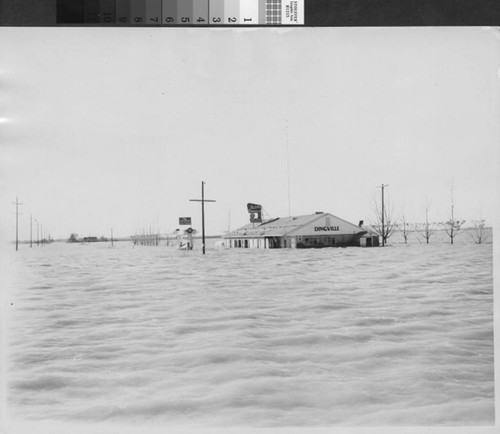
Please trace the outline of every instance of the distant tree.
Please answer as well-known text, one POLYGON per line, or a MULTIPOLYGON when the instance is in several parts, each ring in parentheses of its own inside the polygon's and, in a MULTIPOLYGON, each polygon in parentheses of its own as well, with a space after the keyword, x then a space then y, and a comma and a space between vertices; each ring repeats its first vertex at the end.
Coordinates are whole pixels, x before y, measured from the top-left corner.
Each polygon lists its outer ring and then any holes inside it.
POLYGON ((423 231, 422 235, 426 241, 427 244, 429 244, 430 237, 434 234, 435 230, 434 230, 429 222, 428 214, 429 212, 429 204, 426 205, 425 213, 426 217, 425 222, 423 225, 423 231))
POLYGON ((454 208, 453 187, 451 193, 451 204, 450 217, 448 221, 443 224, 444 228, 446 232, 450 238, 450 243, 452 244, 454 243, 454 239, 458 234, 466 220, 455 220, 454 208))
POLYGON ((476 244, 481 244, 485 242, 487 238, 487 234, 485 230, 485 220, 480 220, 478 221, 473 221, 473 226, 474 227, 470 228, 469 233, 476 244))
POLYGON ((68 242, 72 243, 77 242, 78 242, 78 234, 74 233, 72 233, 67 241, 68 242))
POLYGON ((396 228, 396 225, 393 219, 392 214, 393 214, 391 205, 386 205, 384 195, 384 189, 387 185, 382 184, 382 197, 380 205, 378 201, 374 201, 374 206, 376 218, 376 223, 371 225, 370 226, 371 230, 382 238, 382 247, 387 243, 387 239, 391 236, 396 228))
POLYGON ((398 225, 398 228, 402 235, 404 239, 405 244, 407 244, 408 239, 410 235, 413 231, 413 227, 407 222, 404 214, 403 213, 401 220, 401 224, 398 225))

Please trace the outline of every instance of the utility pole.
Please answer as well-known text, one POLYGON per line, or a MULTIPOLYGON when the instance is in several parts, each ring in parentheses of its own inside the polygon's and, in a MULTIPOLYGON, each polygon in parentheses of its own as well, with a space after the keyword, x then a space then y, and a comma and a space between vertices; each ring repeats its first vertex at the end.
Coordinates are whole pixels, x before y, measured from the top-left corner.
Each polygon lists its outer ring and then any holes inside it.
POLYGON ((291 217, 290 196, 290 164, 289 153, 288 132, 288 122, 286 119, 285 124, 286 141, 287 161, 287 176, 288 196, 288 211, 289 217, 291 217))
POLYGON ((113 228, 111 228, 111 247, 113 247, 113 228))
POLYGON ((382 209, 381 219, 382 229, 382 246, 385 246, 385 241, 386 237, 385 230, 385 212, 384 193, 384 188, 388 186, 383 184, 381 186, 382 205, 381 209, 382 209))
POLYGON ((204 206, 205 202, 217 202, 214 200, 209 200, 204 198, 204 187, 205 183, 203 180, 201 183, 202 189, 202 196, 201 200, 199 199, 190 199, 190 201, 199 202, 201 202, 202 206, 202 251, 204 255, 205 253, 205 231, 204 206))
POLYGON ((14 203, 12 203, 16 205, 16 251, 18 251, 18 221, 19 209, 19 205, 21 205, 24 203, 20 202, 19 201, 17 195, 16 197, 16 202, 14 203))
POLYGON ((30 213, 30 248, 32 248, 32 216, 30 213))

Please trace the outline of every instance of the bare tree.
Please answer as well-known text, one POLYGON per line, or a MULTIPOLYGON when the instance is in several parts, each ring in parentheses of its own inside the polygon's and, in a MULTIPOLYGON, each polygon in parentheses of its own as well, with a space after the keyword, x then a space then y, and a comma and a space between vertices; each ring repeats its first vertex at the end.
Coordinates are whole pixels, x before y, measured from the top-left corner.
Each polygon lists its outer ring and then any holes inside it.
POLYGON ((465 220, 460 221, 455 219, 454 208, 453 187, 451 190, 451 202, 450 219, 443 224, 446 232, 450 238, 450 243, 452 244, 454 243, 454 239, 458 234, 462 226, 465 222, 465 220))
POLYGON ((393 214, 391 205, 385 205, 384 188, 388 186, 383 184, 381 186, 382 192, 381 201, 380 205, 377 201, 374 201, 374 205, 376 217, 376 223, 371 225, 371 230, 381 237, 382 237, 382 247, 387 243, 387 239, 391 236, 396 228, 396 225, 393 219, 392 214, 393 214))
POLYGON ((405 244, 407 244, 409 236, 413 231, 413 229, 411 225, 407 222, 404 214, 403 213, 401 220, 401 224, 398 224, 398 228, 402 235, 404 239, 405 244))
POLYGON ((435 230, 434 230, 429 222, 428 216, 429 208, 429 204, 426 205, 425 213, 426 217, 425 222, 423 225, 423 231, 422 235, 426 241, 427 244, 429 244, 430 237, 434 234, 435 230))
POLYGON ((472 222, 474 226, 473 227, 469 229, 469 233, 476 244, 480 244, 484 243, 487 239, 487 235, 485 228, 485 220, 477 220, 479 221, 474 221, 472 222))

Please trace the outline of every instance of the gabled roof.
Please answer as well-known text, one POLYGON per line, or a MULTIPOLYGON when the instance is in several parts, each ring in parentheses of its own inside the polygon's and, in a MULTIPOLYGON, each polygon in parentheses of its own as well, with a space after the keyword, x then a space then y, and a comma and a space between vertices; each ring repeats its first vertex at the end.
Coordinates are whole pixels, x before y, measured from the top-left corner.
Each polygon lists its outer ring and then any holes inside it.
MULTIPOLYGON (((352 225, 354 225, 329 213, 316 213, 314 214, 290 217, 277 218, 261 223, 250 223, 231 232, 223 238, 243 238, 268 237, 277 237, 284 236, 304 226, 313 222, 318 219, 328 216, 341 220, 352 225)), ((360 228, 360 232, 366 232, 366 231, 360 228)))

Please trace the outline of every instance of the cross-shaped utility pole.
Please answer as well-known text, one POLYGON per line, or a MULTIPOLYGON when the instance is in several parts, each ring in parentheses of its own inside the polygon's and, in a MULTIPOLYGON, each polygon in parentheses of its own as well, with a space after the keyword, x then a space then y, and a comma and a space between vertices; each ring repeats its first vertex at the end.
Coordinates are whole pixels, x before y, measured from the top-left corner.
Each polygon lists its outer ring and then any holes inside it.
POLYGON ((190 199, 190 201, 201 202, 202 208, 202 251, 204 255, 205 253, 205 226, 204 221, 205 223, 204 216, 204 206, 205 202, 217 202, 214 200, 209 200, 204 198, 204 187, 205 183, 206 182, 202 181, 202 198, 200 199, 190 199))

